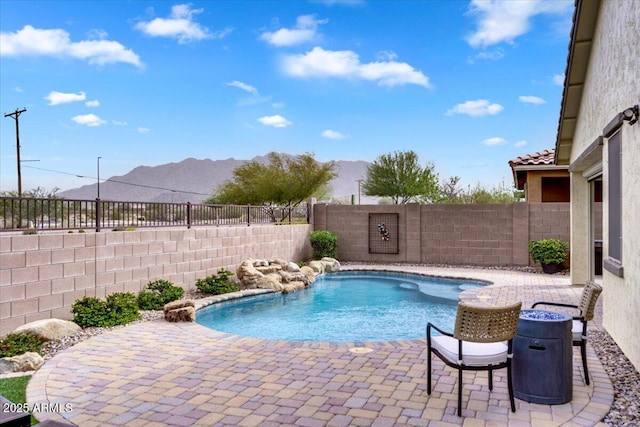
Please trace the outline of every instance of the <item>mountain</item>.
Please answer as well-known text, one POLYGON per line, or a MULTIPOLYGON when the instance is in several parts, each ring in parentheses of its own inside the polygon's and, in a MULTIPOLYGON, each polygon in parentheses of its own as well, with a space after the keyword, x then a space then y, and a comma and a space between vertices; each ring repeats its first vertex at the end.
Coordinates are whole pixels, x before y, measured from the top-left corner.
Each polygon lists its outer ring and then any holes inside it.
MULTIPOLYGON (((217 160, 188 158, 180 162, 150 167, 140 166, 121 176, 113 176, 100 183, 100 198, 104 200, 151 202, 199 203, 211 196, 217 186, 233 178, 233 170, 248 161, 231 158, 224 160, 217 160)), ((365 178, 369 163, 365 161, 342 161, 335 161, 338 176, 330 182, 332 189, 331 200, 342 203, 349 203, 353 194, 357 204, 358 194, 358 180, 365 178)), ((97 183, 57 193, 66 199, 89 200, 96 199, 98 192, 97 183)), ((361 203, 377 203, 377 198, 361 196, 361 203)), ((250 160, 267 163, 267 156, 257 156, 250 160)))

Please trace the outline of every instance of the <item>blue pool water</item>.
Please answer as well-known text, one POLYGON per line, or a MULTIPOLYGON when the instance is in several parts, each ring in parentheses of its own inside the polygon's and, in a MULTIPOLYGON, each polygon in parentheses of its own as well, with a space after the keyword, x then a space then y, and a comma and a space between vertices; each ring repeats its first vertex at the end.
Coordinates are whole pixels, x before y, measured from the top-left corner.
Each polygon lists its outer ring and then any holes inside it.
POLYGON ((196 317, 198 323, 216 330, 239 335, 278 340, 344 342, 381 341, 420 338, 424 335, 427 322, 432 322, 449 330, 453 328, 458 295, 462 290, 486 286, 484 282, 448 279, 415 274, 380 272, 336 272, 318 276, 310 288, 289 294, 269 294, 235 300, 213 305, 199 311, 196 317))

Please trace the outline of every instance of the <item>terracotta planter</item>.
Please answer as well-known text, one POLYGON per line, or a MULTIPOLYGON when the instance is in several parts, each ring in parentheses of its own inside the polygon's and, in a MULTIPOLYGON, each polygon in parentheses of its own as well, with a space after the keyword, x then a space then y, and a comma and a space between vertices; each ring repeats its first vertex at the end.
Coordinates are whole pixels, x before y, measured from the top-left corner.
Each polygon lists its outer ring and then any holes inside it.
POLYGON ((545 273, 549 274, 553 274, 559 272, 563 270, 563 265, 561 264, 555 263, 547 264, 541 263, 542 268, 544 272, 545 273))

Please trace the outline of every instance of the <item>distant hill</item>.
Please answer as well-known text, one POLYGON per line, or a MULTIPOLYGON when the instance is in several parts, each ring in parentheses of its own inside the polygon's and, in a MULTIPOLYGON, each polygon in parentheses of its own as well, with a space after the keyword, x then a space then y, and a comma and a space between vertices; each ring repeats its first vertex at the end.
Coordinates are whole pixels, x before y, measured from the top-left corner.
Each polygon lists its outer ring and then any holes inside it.
MULTIPOLYGON (((100 198, 106 200, 153 202, 200 203, 211 195, 217 186, 233 177, 233 170, 247 161, 231 158, 224 160, 217 160, 188 158, 180 162, 154 166, 139 166, 124 175, 111 177, 100 183, 100 198)), ((336 161, 338 175, 330 184, 332 188, 331 199, 343 203, 350 203, 351 195, 355 195, 357 204, 358 180, 365 178, 368 161, 336 161)), ((97 183, 57 193, 59 196, 69 199, 91 200, 97 198, 97 183)), ((377 198, 361 196, 361 203, 377 203, 377 198)), ((267 156, 256 156, 251 161, 267 162, 267 156)))

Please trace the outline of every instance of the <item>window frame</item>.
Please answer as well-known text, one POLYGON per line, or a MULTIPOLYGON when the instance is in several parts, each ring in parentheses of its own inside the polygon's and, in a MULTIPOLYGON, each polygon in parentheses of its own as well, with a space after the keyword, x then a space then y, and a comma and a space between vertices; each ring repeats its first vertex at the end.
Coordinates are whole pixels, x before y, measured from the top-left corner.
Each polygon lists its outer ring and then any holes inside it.
POLYGON ((622 167, 623 163, 622 138, 622 125, 623 121, 619 113, 603 130, 603 135, 607 140, 607 170, 606 183, 608 191, 607 198, 607 210, 608 214, 607 225, 608 229, 607 236, 607 256, 603 261, 603 268, 613 275, 624 278, 623 257, 622 190, 622 167))

